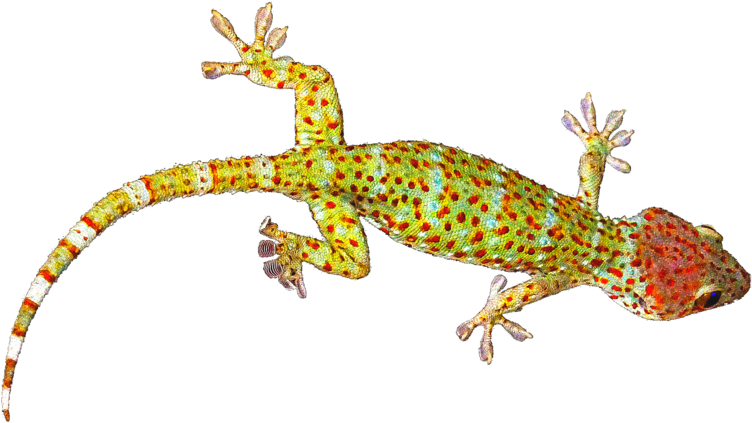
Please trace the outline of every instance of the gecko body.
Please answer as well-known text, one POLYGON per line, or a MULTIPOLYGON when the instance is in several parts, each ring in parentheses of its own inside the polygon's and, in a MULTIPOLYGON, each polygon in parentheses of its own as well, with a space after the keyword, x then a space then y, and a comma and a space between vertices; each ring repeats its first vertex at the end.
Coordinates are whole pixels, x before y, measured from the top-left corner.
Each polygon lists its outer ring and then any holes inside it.
POLYGON ((360 219, 365 220, 399 243, 432 255, 500 270, 528 273, 531 279, 506 290, 504 276, 494 278, 486 305, 478 314, 458 327, 457 334, 464 341, 477 326, 485 326, 480 351, 482 361, 492 362, 491 330, 498 324, 519 341, 533 336, 523 328, 503 316, 528 304, 570 288, 582 285, 596 286, 629 312, 650 320, 670 320, 731 303, 748 292, 751 277, 722 246, 722 237, 709 225, 696 226, 661 208, 648 208, 632 218, 607 218, 597 211, 598 196, 606 162, 621 172, 629 172, 629 165, 611 155, 612 148, 627 145, 633 132, 619 131, 624 111, 611 112, 602 131, 596 129, 594 107, 589 93, 580 105, 588 127, 586 131, 568 111, 562 120, 566 128, 576 134, 587 147, 579 166, 580 188, 577 197, 560 194, 496 162, 455 148, 425 141, 401 141, 383 144, 347 145, 344 140, 342 113, 332 77, 323 67, 300 64, 287 57, 274 58, 272 53, 284 43, 286 28, 268 31, 271 23, 271 3, 257 13, 255 41, 249 45, 238 38, 228 20, 214 10, 211 24, 238 49, 242 61, 235 63, 203 63, 204 76, 211 79, 227 74, 244 75, 254 83, 277 89, 295 89, 296 146, 279 155, 232 158, 179 166, 141 177, 108 194, 91 208, 60 242, 35 276, 12 329, 3 379, 2 408, 8 421, 10 389, 23 340, 40 304, 63 271, 100 234, 120 218, 145 207, 177 198, 233 192, 276 192, 308 204, 322 235, 318 239, 283 231, 268 218, 261 224, 260 233, 272 239, 260 242, 258 255, 275 258, 264 263, 264 272, 303 298, 308 294, 301 274, 304 261, 325 272, 357 280, 370 272, 368 245, 360 219))

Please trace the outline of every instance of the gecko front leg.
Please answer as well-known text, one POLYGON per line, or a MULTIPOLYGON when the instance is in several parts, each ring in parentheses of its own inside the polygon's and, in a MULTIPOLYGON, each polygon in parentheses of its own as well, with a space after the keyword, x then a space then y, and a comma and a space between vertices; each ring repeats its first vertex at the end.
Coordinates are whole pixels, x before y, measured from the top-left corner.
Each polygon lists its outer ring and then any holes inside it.
POLYGON ((494 278, 491 284, 489 296, 483 309, 471 319, 459 325, 456 331, 459 338, 463 341, 467 340, 477 326, 484 326, 484 332, 479 350, 480 359, 490 364, 493 357, 493 348, 491 340, 493 326, 500 325, 516 340, 523 341, 534 336, 518 324, 505 318, 503 314, 522 310, 523 306, 537 301, 546 297, 579 285, 584 282, 560 273, 551 273, 546 275, 537 276, 527 281, 505 290, 507 280, 503 275, 499 275, 494 278))
POLYGON ((610 155, 613 148, 624 146, 630 143, 630 138, 634 131, 619 131, 610 139, 612 132, 620 127, 625 110, 613 111, 608 115, 603 131, 599 132, 596 127, 596 114, 590 93, 587 93, 585 98, 581 100, 581 110, 588 126, 588 132, 585 132, 575 117, 566 110, 562 120, 563 125, 580 138, 587 150, 581 157, 578 171, 580 182, 577 198, 587 204, 591 208, 597 211, 600 187, 605 169, 605 163, 608 163, 617 170, 623 173, 629 173, 631 168, 628 163, 610 155))
POLYGON ((369 251, 364 231, 357 211, 353 205, 342 197, 319 192, 308 202, 313 216, 324 238, 323 240, 283 231, 267 217, 262 223, 260 230, 262 234, 277 242, 266 240, 259 242, 259 253, 260 257, 270 257, 277 254, 278 258, 264 263, 264 272, 271 278, 277 278, 285 288, 296 290, 300 298, 305 298, 307 294, 302 275, 302 262, 308 262, 323 271, 353 279, 365 277, 370 271, 369 251))

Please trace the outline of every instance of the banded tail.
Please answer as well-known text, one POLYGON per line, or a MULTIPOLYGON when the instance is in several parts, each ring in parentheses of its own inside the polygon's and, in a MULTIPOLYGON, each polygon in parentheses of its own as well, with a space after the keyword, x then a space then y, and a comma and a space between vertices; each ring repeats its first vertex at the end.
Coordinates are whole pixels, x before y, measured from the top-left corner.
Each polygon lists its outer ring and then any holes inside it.
POLYGON ((147 206, 178 198, 209 194, 261 191, 274 191, 273 176, 273 166, 269 158, 261 156, 238 159, 215 160, 207 162, 197 162, 164 170, 143 177, 109 193, 92 207, 59 243, 39 270, 24 299, 12 330, 6 359, 2 390, 2 411, 7 422, 10 418, 9 411, 10 389, 20 352, 30 323, 48 291, 74 259, 98 236, 118 219, 147 206))

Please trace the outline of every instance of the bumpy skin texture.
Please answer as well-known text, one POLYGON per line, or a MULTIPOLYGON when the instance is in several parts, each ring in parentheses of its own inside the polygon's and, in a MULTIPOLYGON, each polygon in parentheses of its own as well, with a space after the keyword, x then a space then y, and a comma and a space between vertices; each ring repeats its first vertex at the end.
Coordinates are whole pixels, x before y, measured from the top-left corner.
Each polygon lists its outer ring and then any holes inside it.
POLYGON ((14 371, 29 324, 50 288, 79 253, 117 219, 149 205, 195 195, 262 191, 279 193, 308 204, 323 236, 319 239, 286 232, 266 218, 260 232, 274 241, 261 241, 258 253, 263 257, 279 256, 264 265, 264 271, 303 298, 307 295, 301 272, 303 261, 329 273, 355 279, 366 276, 370 269, 368 248, 361 221, 361 217, 401 244, 433 255, 495 269, 527 272, 532 279, 504 291, 506 279, 498 275, 493 281, 486 307, 456 330, 461 339, 466 340, 476 326, 485 326, 480 349, 481 360, 492 362, 491 330, 499 324, 520 342, 533 335, 503 316, 528 304, 578 285, 598 286, 618 304, 634 314, 650 320, 670 320, 733 302, 750 290, 750 276, 722 246, 722 238, 711 226, 694 226, 664 209, 650 208, 631 218, 605 218, 596 209, 605 163, 627 173, 630 165, 610 155, 613 148, 627 145, 633 132, 621 131, 611 136, 621 123, 624 111, 611 111, 602 132, 596 129, 595 111, 589 93, 581 104, 588 132, 567 111, 561 122, 581 139, 587 149, 580 162, 580 186, 577 198, 562 195, 494 161, 453 148, 424 141, 363 145, 345 145, 342 114, 331 74, 321 67, 303 65, 287 57, 273 58, 272 53, 284 43, 285 30, 275 29, 266 37, 271 21, 270 3, 257 13, 255 41, 250 45, 237 38, 230 23, 215 10, 211 21, 216 30, 235 45, 242 59, 237 63, 203 63, 204 76, 212 79, 225 74, 239 74, 264 87, 295 89, 296 119, 296 147, 274 157, 259 156, 197 162, 147 175, 108 194, 86 213, 52 252, 32 282, 12 330, 3 380, 2 406, 6 421, 14 371))

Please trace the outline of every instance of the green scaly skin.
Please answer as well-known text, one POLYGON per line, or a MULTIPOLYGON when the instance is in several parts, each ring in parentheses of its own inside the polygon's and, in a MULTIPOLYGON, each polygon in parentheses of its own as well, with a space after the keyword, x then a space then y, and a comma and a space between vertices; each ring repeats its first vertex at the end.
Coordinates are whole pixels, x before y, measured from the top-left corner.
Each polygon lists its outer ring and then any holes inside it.
POLYGON ((577 198, 562 195, 494 161, 453 148, 424 141, 348 146, 344 141, 342 115, 333 79, 324 68, 297 63, 288 57, 274 58, 272 53, 284 43, 285 29, 275 29, 266 37, 271 21, 271 3, 257 12, 255 41, 249 45, 237 38, 229 21, 214 10, 211 24, 237 48, 242 60, 237 63, 203 63, 204 76, 211 79, 227 74, 244 75, 255 83, 275 89, 295 89, 296 119, 296 147, 274 157, 259 156, 197 162, 147 175, 108 194, 83 216, 54 250, 36 275, 13 327, 3 379, 3 413, 8 421, 10 388, 20 349, 31 321, 52 284, 90 242, 118 219, 144 207, 177 198, 229 192, 276 192, 307 203, 323 237, 315 238, 282 231, 267 217, 260 232, 275 241, 261 241, 259 255, 279 257, 266 263, 263 270, 303 298, 307 295, 301 272, 303 261, 323 271, 353 279, 365 277, 370 269, 368 246, 361 222, 361 217, 398 242, 425 253, 500 270, 526 272, 532 278, 505 291, 506 278, 497 275, 484 309, 456 330, 462 341, 468 338, 476 326, 485 326, 479 356, 490 364, 492 357, 491 330, 499 324, 520 342, 533 336, 503 315, 577 285, 597 286, 618 304, 635 314, 650 320, 669 320, 728 304, 740 298, 750 289, 750 276, 722 246, 722 238, 711 226, 695 226, 663 209, 650 208, 631 218, 610 219, 597 211, 599 191, 606 162, 621 172, 630 172, 628 164, 610 155, 613 148, 628 145, 632 132, 611 133, 620 127, 624 110, 611 112, 602 131, 596 129, 595 112, 589 93, 580 103, 588 128, 586 132, 568 111, 561 122, 587 146, 579 165, 580 186, 577 198))

